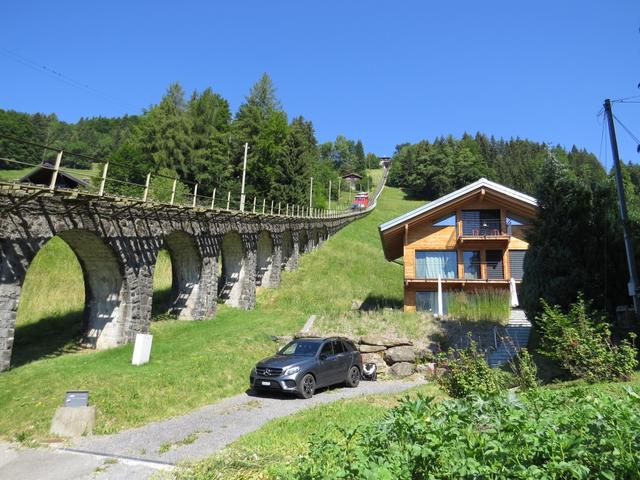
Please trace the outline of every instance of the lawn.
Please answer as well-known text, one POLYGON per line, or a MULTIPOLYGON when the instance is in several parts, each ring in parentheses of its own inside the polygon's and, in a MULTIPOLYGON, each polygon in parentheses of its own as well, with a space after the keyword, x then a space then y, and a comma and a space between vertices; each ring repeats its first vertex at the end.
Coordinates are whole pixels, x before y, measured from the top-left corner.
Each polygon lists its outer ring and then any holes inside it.
MULTIPOLYGON (((366 217, 348 226, 333 237, 320 249, 304 256, 297 271, 284 273, 281 287, 276 290, 259 290, 257 308, 249 312, 221 306, 215 319, 198 322, 167 320, 154 322, 150 332, 154 334, 151 364, 139 367, 130 366, 132 345, 99 352, 83 350, 75 351, 74 328, 77 333, 83 302, 83 283, 76 260, 64 242, 53 240, 38 255, 29 271, 19 312, 15 354, 21 365, 0 375, 0 437, 12 439, 18 434, 39 438, 46 437, 52 415, 63 399, 65 390, 87 389, 98 411, 96 433, 109 433, 182 413, 245 390, 247 373, 255 361, 273 352, 275 347, 269 336, 293 333, 301 327, 310 314, 333 315, 350 310, 353 300, 368 301, 371 308, 402 302, 402 266, 385 261, 382 255, 377 227, 381 223, 416 207, 419 202, 405 200, 402 191, 386 188, 378 208, 366 217), (48 347, 48 338, 61 337, 53 342, 57 347, 48 347)), ((162 259, 165 279, 157 278, 155 284, 160 294, 167 289, 168 261, 162 259)))
MULTIPOLYGON (((20 169, 13 170, 7 169, 0 169, 0 181, 12 182, 21 178, 30 172, 36 167, 27 167, 20 169)), ((85 169, 67 168, 63 166, 65 171, 79 178, 89 180, 88 175, 100 176, 100 164, 92 164, 91 169, 85 169)))

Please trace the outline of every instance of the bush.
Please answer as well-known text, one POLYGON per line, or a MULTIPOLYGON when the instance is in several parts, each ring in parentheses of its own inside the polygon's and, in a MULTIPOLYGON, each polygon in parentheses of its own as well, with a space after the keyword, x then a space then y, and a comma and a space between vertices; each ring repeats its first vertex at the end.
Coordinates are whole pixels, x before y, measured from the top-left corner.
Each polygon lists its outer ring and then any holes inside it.
POLYGON ((500 381, 496 370, 490 369, 483 352, 478 351, 476 342, 470 339, 469 349, 452 349, 440 357, 439 367, 444 369, 444 373, 437 376, 437 381, 450 396, 458 398, 474 395, 486 396, 496 394, 500 389, 500 381))
POLYGON ((479 290, 472 293, 466 293, 462 291, 448 294, 447 309, 448 307, 448 315, 457 320, 464 321, 472 321, 507 322, 510 316, 510 292, 499 290, 479 290))
MULTIPOLYGON (((638 365, 636 350, 629 341, 625 340, 618 345, 612 344, 609 327, 604 317, 595 320, 588 310, 588 306, 581 295, 565 314, 558 306, 551 307, 543 301, 543 313, 536 318, 536 326, 541 336, 541 345, 540 352, 556 362, 573 377, 592 382, 608 380, 628 380, 638 365)), ((631 341, 636 337, 632 333, 631 341)))
POLYGON ((325 479, 480 479, 539 479, 636 478, 640 467, 640 415, 636 414, 640 406, 640 397, 630 389, 623 398, 614 398, 598 393, 590 393, 584 388, 565 391, 536 389, 519 397, 505 394, 486 399, 476 397, 438 402, 426 397, 403 401, 382 420, 358 429, 345 431, 334 440, 324 436, 313 440, 309 447, 309 453, 293 466, 290 478, 306 480, 325 479))
POLYGON ((528 390, 537 387, 539 383, 537 376, 537 368, 531 356, 526 348, 523 348, 510 363, 511 369, 515 377, 516 385, 523 390, 528 390))

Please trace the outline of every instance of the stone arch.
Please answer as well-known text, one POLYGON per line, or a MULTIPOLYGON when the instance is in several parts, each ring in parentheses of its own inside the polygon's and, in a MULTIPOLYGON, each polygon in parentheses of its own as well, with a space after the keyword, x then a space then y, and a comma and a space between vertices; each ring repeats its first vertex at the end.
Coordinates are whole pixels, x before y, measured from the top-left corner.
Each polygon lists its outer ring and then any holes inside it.
POLYGON ((282 269, 289 270, 293 270, 296 266, 296 262, 293 237, 290 230, 285 230, 282 235, 282 269))
POLYGON ((268 231, 263 231, 258 235, 257 242, 256 273, 256 286, 263 286, 268 288, 272 287, 273 260, 274 254, 274 242, 268 231))
POLYGON ((169 302, 169 311, 182 319, 193 319, 199 316, 195 313, 199 292, 202 260, 192 236, 183 231, 175 231, 163 237, 163 243, 169 254, 171 259, 172 281, 171 294, 169 302))
POLYGON ((307 232, 304 230, 300 230, 298 233, 298 249, 300 254, 302 254, 306 253, 309 249, 309 238, 307 232))
POLYGON ((231 231, 224 235, 221 248, 221 257, 218 286, 218 298, 222 300, 226 303, 233 306, 240 306, 241 302, 242 290, 245 273, 245 251, 241 237, 236 231, 231 231))

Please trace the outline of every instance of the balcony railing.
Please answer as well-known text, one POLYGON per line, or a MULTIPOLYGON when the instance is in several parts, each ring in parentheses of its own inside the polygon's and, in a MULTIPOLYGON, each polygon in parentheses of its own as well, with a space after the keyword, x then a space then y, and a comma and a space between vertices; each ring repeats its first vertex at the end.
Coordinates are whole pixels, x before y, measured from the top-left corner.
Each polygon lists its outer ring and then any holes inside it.
POLYGON ((456 227, 458 238, 465 237, 497 237, 510 235, 510 232, 505 230, 500 220, 482 220, 478 221, 463 221, 462 226, 462 233, 456 227))

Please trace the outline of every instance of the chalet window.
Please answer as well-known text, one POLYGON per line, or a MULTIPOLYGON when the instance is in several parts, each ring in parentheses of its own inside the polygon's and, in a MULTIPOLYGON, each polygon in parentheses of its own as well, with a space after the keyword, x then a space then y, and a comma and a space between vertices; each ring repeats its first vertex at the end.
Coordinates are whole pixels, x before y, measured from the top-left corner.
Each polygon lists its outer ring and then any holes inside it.
POLYGON ((481 269, 480 250, 474 250, 472 251, 463 251, 464 271, 464 278, 469 279, 481 279, 481 269))
POLYGON ((523 226, 528 225, 532 222, 530 220, 510 213, 507 213, 505 220, 508 235, 512 233, 512 227, 517 226, 523 226))
POLYGON ((509 260, 511 277, 517 280, 521 280, 523 277, 523 266, 526 250, 509 250, 509 260))
MULTIPOLYGON (((437 298, 437 292, 433 291, 417 291, 416 294, 416 311, 424 311, 434 313, 438 313, 437 298)), ((443 297, 443 314, 447 314, 447 305, 448 301, 447 292, 443 291, 442 293, 443 297)))
POLYGON ((456 251, 416 251, 416 279, 436 279, 439 277, 444 279, 457 277, 457 256, 456 251))
POLYGON ((503 262, 503 252, 500 250, 486 250, 487 279, 491 280, 504 279, 503 262))
POLYGON ((455 226, 456 224, 456 216, 457 215, 453 214, 446 217, 444 217, 440 218, 433 222, 433 226, 436 227, 451 226, 455 226))

